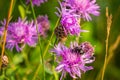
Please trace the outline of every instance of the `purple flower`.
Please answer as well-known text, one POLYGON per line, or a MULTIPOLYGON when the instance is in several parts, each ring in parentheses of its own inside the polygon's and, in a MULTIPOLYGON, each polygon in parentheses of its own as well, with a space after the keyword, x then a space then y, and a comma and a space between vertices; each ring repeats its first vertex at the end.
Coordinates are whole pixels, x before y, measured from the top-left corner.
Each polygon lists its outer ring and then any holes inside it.
POLYGON ((81 30, 80 25, 80 20, 78 15, 73 13, 74 9, 73 11, 70 7, 71 5, 65 2, 62 2, 62 4, 59 0, 59 2, 61 9, 57 8, 58 12, 57 13, 56 12, 57 16, 61 17, 61 24, 69 34, 74 35, 78 35, 81 33, 79 32, 84 32, 84 30, 81 30))
MULTIPOLYGON (((7 38, 6 43, 6 47, 11 50, 13 50, 14 46, 18 52, 21 51, 25 44, 29 44, 27 45, 35 47, 34 46, 36 45, 37 41, 37 34, 35 26, 33 26, 33 22, 29 23, 25 20, 21 20, 20 17, 17 22, 13 22, 9 24, 8 29, 7 38)), ((2 34, 4 26, 4 25, 2 26, 0 30, 1 30, 0 33, 2 33, 1 36, 3 33, 2 34)))
POLYGON ((91 66, 87 66, 85 65, 91 63, 96 59, 93 57, 94 51, 94 49, 90 43, 86 42, 84 42, 79 45, 75 42, 76 43, 72 43, 70 48, 67 47, 60 43, 56 46, 54 48, 52 51, 53 52, 55 52, 58 58, 57 57, 57 61, 59 64, 56 68, 56 69, 58 72, 62 72, 62 75, 60 80, 62 80, 62 77, 64 77, 67 71, 73 78, 81 77, 82 72, 84 72, 84 73, 89 70, 93 69, 93 67, 91 66), (60 57, 62 58, 59 58, 60 57))
POLYGON ((61 23, 62 25, 66 30, 67 31, 72 35, 79 35, 82 30, 80 30, 80 26, 78 22, 77 18, 71 15, 63 15, 61 19, 61 23))
POLYGON ((38 27, 40 34, 40 35, 45 37, 46 35, 47 30, 48 31, 50 27, 50 23, 48 19, 47 15, 43 16, 38 16, 37 21, 38 27))
MULTIPOLYGON (((48 0, 32 0, 32 4, 38 6, 42 5, 40 4, 46 2, 48 0)), ((30 4, 30 0, 26 0, 27 5, 29 2, 30 4)))
POLYGON ((100 7, 99 7, 97 3, 96 5, 96 0, 64 0, 63 4, 66 11, 67 12, 71 12, 71 14, 75 14, 79 16, 79 17, 84 19, 85 20, 89 21, 92 20, 90 15, 92 14, 93 15, 98 16, 99 14, 100 7))

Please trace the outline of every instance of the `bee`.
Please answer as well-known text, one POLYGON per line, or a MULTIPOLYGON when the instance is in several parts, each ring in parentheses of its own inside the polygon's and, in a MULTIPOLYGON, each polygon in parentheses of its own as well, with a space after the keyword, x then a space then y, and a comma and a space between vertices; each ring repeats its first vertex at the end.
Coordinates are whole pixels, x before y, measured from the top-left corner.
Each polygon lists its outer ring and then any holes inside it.
POLYGON ((67 33, 63 26, 61 25, 57 27, 56 26, 55 33, 56 36, 60 42, 65 42, 67 38, 67 33))
POLYGON ((74 53, 80 54, 84 54, 84 52, 80 46, 77 46, 73 48, 72 51, 74 53))

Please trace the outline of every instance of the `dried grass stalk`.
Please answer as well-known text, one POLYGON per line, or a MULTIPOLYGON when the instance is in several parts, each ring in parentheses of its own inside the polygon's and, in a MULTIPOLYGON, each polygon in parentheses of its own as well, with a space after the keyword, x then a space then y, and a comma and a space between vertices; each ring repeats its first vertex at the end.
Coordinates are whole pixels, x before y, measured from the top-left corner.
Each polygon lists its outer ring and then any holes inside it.
POLYGON ((108 51, 108 42, 109 40, 110 30, 112 22, 112 15, 111 14, 109 15, 108 11, 108 7, 106 7, 106 11, 107 23, 107 31, 106 44, 106 51, 104 63, 102 73, 101 80, 102 80, 104 79, 104 75, 107 64, 108 51))
POLYGON ((0 61, 0 68, 1 70, 2 60, 3 55, 4 57, 5 45, 6 41, 7 31, 8 25, 11 18, 12 11, 14 0, 11 0, 10 7, 8 12, 7 21, 6 19, 5 29, 3 35, 3 40, 2 49, 0 61))

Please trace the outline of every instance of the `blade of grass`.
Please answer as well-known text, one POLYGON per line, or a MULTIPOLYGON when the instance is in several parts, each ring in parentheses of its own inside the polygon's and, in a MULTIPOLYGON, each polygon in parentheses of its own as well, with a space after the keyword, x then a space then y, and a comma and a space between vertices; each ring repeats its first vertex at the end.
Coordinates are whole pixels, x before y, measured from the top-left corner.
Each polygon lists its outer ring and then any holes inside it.
MULTIPOLYGON (((38 30, 38 26, 36 18, 36 16, 32 2, 32 0, 30 0, 30 4, 32 11, 34 19, 35 25, 36 23, 36 28, 38 36, 38 41, 40 48, 41 53, 40 54, 40 62, 43 68, 43 80, 45 80, 45 76, 44 63, 44 58, 43 57, 41 44, 39 31, 38 30)), ((33 80, 35 80, 38 73, 39 72, 40 64, 38 64, 38 67, 36 71, 34 77, 33 75, 33 80)))
MULTIPOLYGON (((59 17, 56 23, 52 33, 47 45, 44 52, 43 53, 43 58, 44 58, 47 52, 50 45, 51 41, 53 37, 55 28, 57 27, 60 20, 60 19, 59 17)), ((39 71, 41 66, 39 65, 41 64, 39 64, 35 72, 35 75, 34 75, 32 80, 36 80, 35 79, 39 71)))
POLYGON ((109 55, 107 59, 107 64, 110 62, 111 58, 115 55, 114 52, 119 45, 120 43, 120 35, 119 35, 113 45, 110 46, 109 51, 109 55))
POLYGON ((58 26, 59 22, 61 17, 59 17, 56 23, 52 33, 47 45, 43 54, 43 56, 44 58, 46 54, 50 45, 51 41, 53 37, 55 28, 58 26))
MULTIPOLYGON (((113 45, 110 46, 109 51, 109 55, 106 62, 106 65, 108 65, 108 64, 114 55, 115 55, 114 52, 119 45, 120 43, 120 35, 119 35, 113 45)), ((96 78, 96 80, 100 80, 100 75, 96 78)), ((101 69, 99 74, 103 73, 102 72, 103 68, 101 69)))

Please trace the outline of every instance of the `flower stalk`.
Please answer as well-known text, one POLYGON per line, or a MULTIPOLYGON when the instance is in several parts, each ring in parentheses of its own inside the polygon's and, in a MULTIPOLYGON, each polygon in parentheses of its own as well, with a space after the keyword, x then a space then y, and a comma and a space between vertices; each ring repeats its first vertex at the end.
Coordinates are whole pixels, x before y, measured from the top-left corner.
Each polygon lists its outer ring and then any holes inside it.
POLYGON ((49 48, 51 41, 53 37, 55 28, 58 26, 59 22, 61 17, 59 17, 56 23, 52 33, 47 45, 43 54, 43 58, 44 58, 49 48))
MULTIPOLYGON (((38 41, 40 48, 41 53, 40 54, 40 59, 41 57, 40 62, 43 68, 43 80, 45 80, 45 76, 44 65, 44 58, 42 52, 41 44, 40 39, 40 35, 38 30, 38 26, 35 13, 32 2, 32 0, 30 0, 30 3, 33 15, 35 24, 36 24, 36 28, 38 37, 38 41)), ((39 64, 34 76, 33 75, 33 80, 35 80, 36 77, 38 73, 40 68, 40 64, 39 64)))
POLYGON ((14 0, 11 0, 10 4, 10 8, 9 9, 7 18, 5 26, 3 35, 3 39, 2 50, 0 60, 0 69, 1 71, 2 60, 3 54, 4 56, 5 48, 6 41, 7 31, 8 25, 11 17, 12 11, 14 0))
POLYGON ((112 23, 112 15, 109 15, 108 12, 108 6, 106 9, 107 24, 107 31, 106 44, 106 51, 104 63, 103 67, 101 80, 105 79, 104 78, 104 75, 107 64, 108 52, 108 45, 110 32, 110 28, 112 23))

